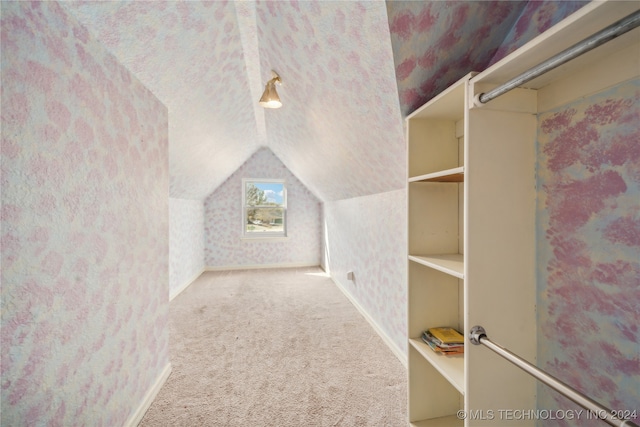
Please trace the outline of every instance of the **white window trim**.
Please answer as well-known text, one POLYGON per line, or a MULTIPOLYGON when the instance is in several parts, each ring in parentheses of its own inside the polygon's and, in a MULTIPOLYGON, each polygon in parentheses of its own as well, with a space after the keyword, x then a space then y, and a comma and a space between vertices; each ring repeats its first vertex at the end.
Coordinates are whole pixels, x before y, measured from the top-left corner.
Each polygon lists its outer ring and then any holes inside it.
POLYGON ((242 178, 242 185, 241 218, 241 240, 258 240, 262 241, 275 240, 284 240, 288 239, 287 230, 287 213, 287 190, 286 181, 282 179, 245 178, 242 178), (283 185, 283 204, 281 207, 283 210, 283 231, 279 232, 271 232, 249 233, 246 230, 246 225, 245 221, 246 217, 246 210, 252 208, 270 208, 274 206, 265 205, 251 206, 245 204, 246 200, 246 184, 251 182, 260 183, 277 183, 283 185))

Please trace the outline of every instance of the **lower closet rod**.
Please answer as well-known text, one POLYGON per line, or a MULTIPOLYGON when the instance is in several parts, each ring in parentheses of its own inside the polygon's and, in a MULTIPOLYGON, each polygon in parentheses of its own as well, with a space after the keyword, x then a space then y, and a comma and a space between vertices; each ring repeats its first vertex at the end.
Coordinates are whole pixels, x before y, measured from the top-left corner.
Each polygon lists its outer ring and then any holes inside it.
POLYGON ((615 412, 581 393, 558 379, 545 372, 501 346, 491 341, 487 336, 485 329, 481 326, 475 326, 471 329, 469 338, 471 343, 475 345, 482 344, 547 385, 586 409, 597 415, 604 421, 611 426, 624 427, 640 427, 632 421, 618 418, 615 412))
POLYGON ((640 25, 640 11, 637 11, 624 18, 563 51, 496 88, 486 93, 482 93, 476 96, 476 104, 479 105, 486 103, 511 90, 555 68, 633 29, 640 25))

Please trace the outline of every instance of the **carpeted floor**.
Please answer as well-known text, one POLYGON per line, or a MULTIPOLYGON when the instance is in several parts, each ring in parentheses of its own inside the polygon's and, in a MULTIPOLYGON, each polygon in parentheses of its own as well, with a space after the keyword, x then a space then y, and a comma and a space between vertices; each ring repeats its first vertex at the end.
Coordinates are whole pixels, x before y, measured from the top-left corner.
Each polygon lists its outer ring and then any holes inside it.
POLYGON ((339 426, 406 426, 406 370, 371 327, 327 276, 319 268, 206 272, 170 303, 170 352, 172 373, 141 422, 140 426, 276 426, 280 427, 339 426))

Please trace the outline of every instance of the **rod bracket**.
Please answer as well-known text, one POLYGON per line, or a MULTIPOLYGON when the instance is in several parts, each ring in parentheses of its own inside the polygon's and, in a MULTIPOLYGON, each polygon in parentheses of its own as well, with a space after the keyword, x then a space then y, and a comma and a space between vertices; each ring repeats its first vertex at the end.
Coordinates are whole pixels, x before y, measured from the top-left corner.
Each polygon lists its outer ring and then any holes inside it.
POLYGON ((473 98, 473 106, 478 107, 480 107, 484 105, 486 103, 482 101, 482 99, 485 94, 484 92, 476 94, 473 98))
POLYGON ((481 326, 477 325, 473 327, 472 327, 469 334, 469 339, 472 344, 476 345, 480 345, 481 343, 480 339, 485 338, 487 338, 486 332, 484 328, 481 326))

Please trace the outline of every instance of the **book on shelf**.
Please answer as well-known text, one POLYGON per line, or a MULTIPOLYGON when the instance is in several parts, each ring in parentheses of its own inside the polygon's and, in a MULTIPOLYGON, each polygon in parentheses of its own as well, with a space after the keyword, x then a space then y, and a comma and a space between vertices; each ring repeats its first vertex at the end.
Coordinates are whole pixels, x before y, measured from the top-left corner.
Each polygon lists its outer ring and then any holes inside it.
POLYGON ((464 354, 464 336, 459 332, 453 328, 447 327, 437 327, 435 328, 430 328, 423 332, 422 339, 431 349, 438 353, 449 355, 464 354))

